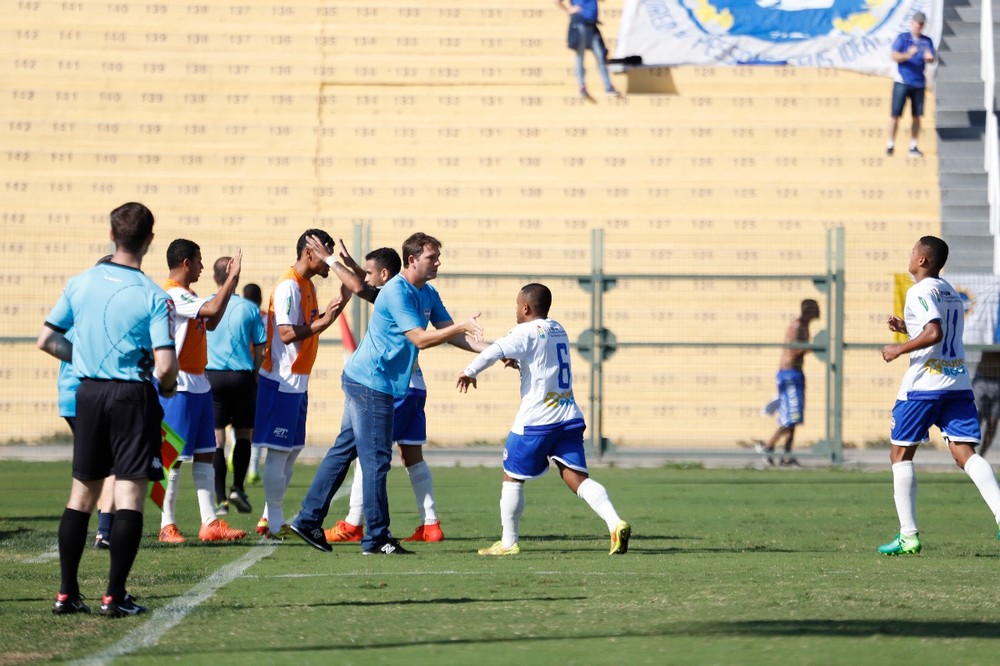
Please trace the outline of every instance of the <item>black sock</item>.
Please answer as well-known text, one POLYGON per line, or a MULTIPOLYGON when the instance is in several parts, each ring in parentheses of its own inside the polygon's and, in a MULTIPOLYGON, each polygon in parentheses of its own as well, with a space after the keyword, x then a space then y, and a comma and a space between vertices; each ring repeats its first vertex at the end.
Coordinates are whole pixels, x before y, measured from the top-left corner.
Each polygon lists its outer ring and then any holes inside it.
POLYGON ((243 491, 245 480, 249 466, 252 445, 249 439, 238 439, 235 443, 233 451, 233 463, 234 487, 243 491))
POLYGON ((61 581, 60 592, 72 598, 78 598, 80 594, 78 579, 79 564, 86 545, 88 534, 90 514, 72 509, 66 508, 61 518, 58 530, 58 545, 60 560, 61 581))
POLYGON ((113 597, 117 601, 121 601, 126 593, 126 582, 137 554, 142 535, 143 523, 143 516, 142 512, 131 510, 117 509, 111 535, 109 583, 106 594, 113 597))
POLYGON ((226 486, 227 464, 223 448, 216 448, 213 460, 213 465, 215 473, 215 491, 217 504, 224 502, 228 499, 228 495, 226 491, 226 486))

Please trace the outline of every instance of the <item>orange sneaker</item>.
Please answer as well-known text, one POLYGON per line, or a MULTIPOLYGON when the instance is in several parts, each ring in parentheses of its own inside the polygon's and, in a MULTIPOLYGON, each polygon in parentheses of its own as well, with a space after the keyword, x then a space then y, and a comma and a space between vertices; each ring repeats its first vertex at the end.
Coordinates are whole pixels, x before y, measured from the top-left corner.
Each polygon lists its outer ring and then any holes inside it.
POLYGON ((256 531, 259 535, 265 536, 269 533, 268 526, 268 519, 264 517, 261 517, 258 522, 256 527, 256 531))
POLYGON ((172 523, 161 528, 158 538, 159 542, 170 543, 182 543, 186 542, 186 539, 179 531, 176 525, 172 523))
POLYGON ((233 541, 240 540, 246 537, 245 531, 232 528, 223 520, 217 519, 206 525, 202 525, 199 532, 199 539, 206 542, 213 541, 233 541))
POLYGON ((334 526, 324 531, 328 542, 360 542, 363 538, 363 527, 351 524, 342 520, 337 522, 334 526))
POLYGON ((403 539, 406 542, 438 542, 443 541, 444 537, 440 525, 440 521, 436 521, 435 523, 420 525, 410 537, 403 539))

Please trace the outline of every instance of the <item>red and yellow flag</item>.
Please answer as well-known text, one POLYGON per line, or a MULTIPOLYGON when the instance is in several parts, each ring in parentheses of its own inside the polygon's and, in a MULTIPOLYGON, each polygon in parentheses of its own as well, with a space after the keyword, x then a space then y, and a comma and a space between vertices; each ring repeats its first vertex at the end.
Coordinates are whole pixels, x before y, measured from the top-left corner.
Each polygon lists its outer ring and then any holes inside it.
MULTIPOLYGON (((161 421, 161 461, 163 466, 164 474, 167 474, 181 453, 184 447, 184 441, 165 421, 161 421)), ((148 496, 162 512, 166 488, 162 480, 149 482, 148 496)))

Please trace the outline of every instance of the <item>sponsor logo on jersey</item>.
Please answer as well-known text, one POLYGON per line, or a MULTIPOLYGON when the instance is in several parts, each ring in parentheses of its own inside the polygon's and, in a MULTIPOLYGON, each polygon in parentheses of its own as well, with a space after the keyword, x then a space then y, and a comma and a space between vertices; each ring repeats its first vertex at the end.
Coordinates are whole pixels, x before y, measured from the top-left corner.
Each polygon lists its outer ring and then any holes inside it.
POLYGON ((288 428, 284 428, 278 427, 279 428, 274 428, 273 433, 274 437, 285 439, 288 435, 288 428))
POLYGON ((967 373, 966 367, 963 359, 946 359, 932 358, 924 361, 924 366, 929 374, 937 375, 956 376, 963 375, 967 373))

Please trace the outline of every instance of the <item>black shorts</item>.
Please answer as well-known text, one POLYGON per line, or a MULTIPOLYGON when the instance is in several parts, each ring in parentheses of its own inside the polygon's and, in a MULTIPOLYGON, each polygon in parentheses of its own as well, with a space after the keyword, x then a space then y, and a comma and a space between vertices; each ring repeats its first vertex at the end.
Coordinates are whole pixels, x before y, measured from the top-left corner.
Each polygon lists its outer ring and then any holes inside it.
POLYGON ((149 383, 83 379, 77 391, 77 410, 74 432, 73 477, 82 481, 92 481, 102 479, 113 473, 122 480, 162 479, 160 452, 162 442, 161 423, 163 415, 154 386, 149 383))
POLYGON ((253 428, 254 423, 257 391, 257 381, 252 371, 225 371, 207 370, 205 374, 212 388, 215 428, 221 429, 231 424, 234 429, 253 428))

